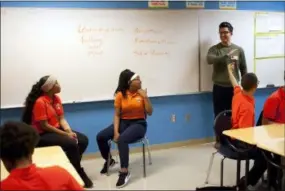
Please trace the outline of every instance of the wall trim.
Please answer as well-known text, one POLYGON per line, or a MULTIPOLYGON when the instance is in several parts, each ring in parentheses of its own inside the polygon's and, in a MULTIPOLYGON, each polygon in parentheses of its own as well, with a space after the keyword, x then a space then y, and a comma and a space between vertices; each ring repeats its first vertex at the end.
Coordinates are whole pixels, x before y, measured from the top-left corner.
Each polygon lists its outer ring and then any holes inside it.
MULTIPOLYGON (((185 141, 174 142, 161 144, 150 145, 150 150, 153 151, 163 150, 168 149, 181 147, 188 146, 194 146, 209 143, 214 142, 215 138, 213 137, 206 137, 208 138, 197 139, 193 139, 185 141)), ((95 152, 97 153, 92 153, 84 154, 83 156, 83 160, 89 160, 101 158, 101 156, 99 152, 95 152)), ((130 148, 130 154, 141 153, 142 151, 142 150, 141 146, 136 146, 138 147, 130 148)), ((113 149, 112 151, 112 155, 116 155, 117 151, 118 150, 113 149)), ((113 145, 112 145, 113 147, 115 146, 113 145)))
MULTIPOLYGON (((24 7, 37 8, 41 7, 48 8, 81 8, 110 9, 153 9, 148 7, 148 1, 70 1, 72 2, 65 1, 61 1, 57 2, 53 1, 0 1, 1 7, 24 7)), ((236 10, 263 11, 284 12, 285 5, 284 1, 277 1, 273 2, 267 1, 236 1, 236 10)), ((175 9, 179 10, 184 9, 189 9, 186 5, 186 1, 169 1, 169 5, 168 9, 175 9)), ((223 10, 219 8, 219 1, 204 1, 204 8, 199 10, 223 10)))

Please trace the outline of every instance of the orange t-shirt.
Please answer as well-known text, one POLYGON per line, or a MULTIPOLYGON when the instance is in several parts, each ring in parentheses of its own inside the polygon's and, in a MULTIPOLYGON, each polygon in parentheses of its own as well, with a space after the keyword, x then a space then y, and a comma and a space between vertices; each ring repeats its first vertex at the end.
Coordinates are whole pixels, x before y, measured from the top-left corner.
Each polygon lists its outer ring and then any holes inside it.
POLYGON ((9 176, 5 180, 1 181, 1 190, 57 190, 84 190, 74 178, 64 169, 58 166, 49 167, 45 168, 38 168, 33 164, 26 168, 20 168, 12 170, 9 176))
POLYGON ((270 120, 270 121, 278 123, 285 123, 285 92, 284 87, 281 87, 270 95, 266 101, 264 105, 263 113, 263 117, 270 120))
POLYGON ((47 120, 50 125, 56 128, 59 128, 60 126, 59 121, 59 117, 63 115, 64 113, 62 103, 59 97, 55 95, 53 99, 46 95, 42 95, 44 96, 41 96, 37 99, 33 108, 32 117, 32 126, 36 128, 36 130, 40 133, 44 132, 43 131, 40 124, 40 121, 45 120, 47 120))
POLYGON ((254 98, 243 93, 243 92, 239 86, 235 86, 237 87, 234 87, 234 94, 232 102, 232 127, 233 129, 242 128, 252 127, 255 126, 255 103, 254 98))
POLYGON ((145 119, 145 106, 143 97, 138 93, 132 93, 128 91, 126 93, 126 98, 124 98, 121 92, 118 92, 116 95, 114 103, 115 108, 119 108, 121 112, 121 119, 145 119))

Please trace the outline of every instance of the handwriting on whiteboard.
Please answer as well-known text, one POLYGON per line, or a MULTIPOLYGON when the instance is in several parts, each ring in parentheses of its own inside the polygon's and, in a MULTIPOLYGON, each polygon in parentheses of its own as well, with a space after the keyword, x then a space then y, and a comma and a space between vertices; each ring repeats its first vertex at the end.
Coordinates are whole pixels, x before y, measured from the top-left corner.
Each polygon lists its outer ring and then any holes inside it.
POLYGON ((134 36, 135 34, 134 42, 136 49, 132 53, 136 56, 156 56, 154 57, 161 56, 167 56, 170 54, 167 50, 167 46, 174 44, 176 42, 166 39, 168 37, 162 38, 164 36, 163 32, 165 31, 158 29, 152 28, 148 28, 136 27, 134 30, 134 36))
POLYGON ((88 56, 98 56, 103 54, 103 50, 88 50, 88 56))
POLYGON ((135 38, 135 43, 138 44, 175 44, 175 42, 164 39, 158 39, 142 38, 135 38))
POLYGON ((109 27, 89 27, 80 25, 78 28, 78 33, 105 33, 123 32, 124 31, 123 28, 109 27))
POLYGON ((85 46, 86 47, 88 51, 88 55, 91 56, 98 56, 103 54, 103 39, 90 35, 86 34, 88 35, 82 35, 81 38, 81 44, 85 46))
POLYGON ((103 39, 101 38, 97 38, 93 36, 83 35, 81 37, 81 43, 84 44, 91 44, 89 43, 95 44, 99 46, 101 46, 103 43, 103 39))
POLYGON ((117 27, 93 27, 81 25, 79 25, 77 29, 77 32, 82 35, 80 37, 81 44, 85 46, 87 49, 87 54, 92 57, 95 56, 100 56, 104 54, 103 45, 103 38, 106 37, 105 34, 117 33, 124 32, 123 28, 117 27), (99 37, 98 35, 99 33, 99 37))
POLYGON ((162 30, 158 30, 149 28, 138 28, 138 27, 134 29, 134 33, 137 34, 141 34, 152 33, 157 34, 162 33, 162 30))
POLYGON ((132 53, 134 53, 134 55, 139 56, 164 56, 170 54, 166 51, 150 50, 136 50, 132 53))
MULTIPOLYGON (((133 42, 136 48, 129 53, 138 56, 168 56, 170 53, 167 47, 177 43, 169 39, 165 35, 163 30, 153 28, 141 27, 135 27, 128 32, 133 32, 133 35, 128 35, 133 42)), ((83 25, 78 25, 77 31, 80 37, 80 43, 85 47, 87 51, 87 55, 91 57, 104 55, 107 52, 103 50, 111 46, 115 45, 110 44, 111 40, 105 39, 110 37, 109 35, 113 36, 113 33, 119 33, 123 35, 127 35, 128 34, 126 30, 120 27, 91 27, 83 25), (106 40, 104 44, 104 39, 106 40)))

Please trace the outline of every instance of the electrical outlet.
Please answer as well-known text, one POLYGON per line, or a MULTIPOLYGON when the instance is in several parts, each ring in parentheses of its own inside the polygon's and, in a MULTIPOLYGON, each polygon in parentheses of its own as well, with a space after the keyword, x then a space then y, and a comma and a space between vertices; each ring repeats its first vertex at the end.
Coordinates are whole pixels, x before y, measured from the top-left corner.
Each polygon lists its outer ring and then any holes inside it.
POLYGON ((173 114, 171 116, 171 120, 174 124, 176 121, 176 116, 177 115, 173 114))
POLYGON ((185 117, 185 119, 187 122, 190 121, 190 114, 186 114, 185 117))

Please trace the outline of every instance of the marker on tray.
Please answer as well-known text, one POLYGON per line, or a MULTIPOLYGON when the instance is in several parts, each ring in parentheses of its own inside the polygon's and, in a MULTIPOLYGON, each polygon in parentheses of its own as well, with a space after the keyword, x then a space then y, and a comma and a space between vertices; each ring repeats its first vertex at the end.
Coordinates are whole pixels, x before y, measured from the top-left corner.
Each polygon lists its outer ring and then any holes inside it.
POLYGON ((272 88, 276 86, 273 84, 267 84, 266 87, 268 88, 272 88))

